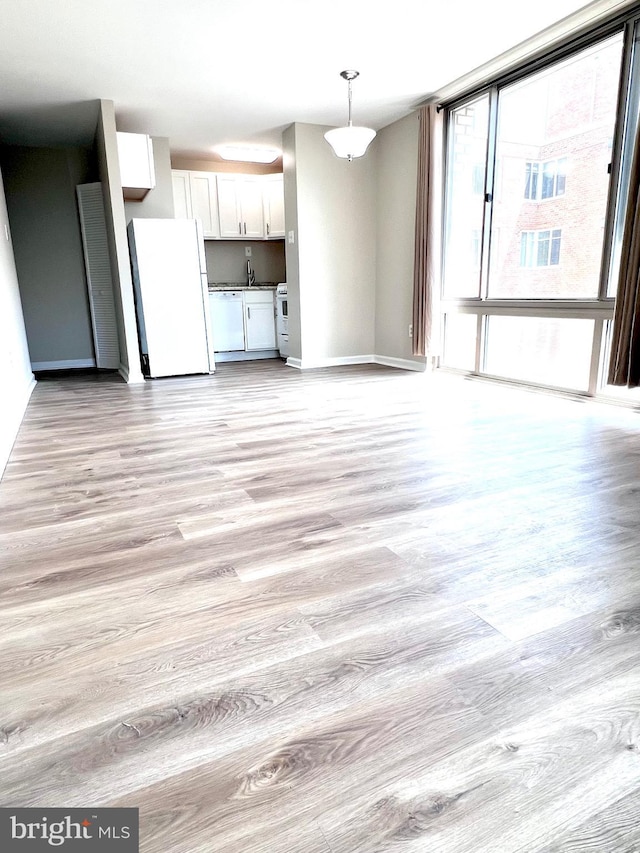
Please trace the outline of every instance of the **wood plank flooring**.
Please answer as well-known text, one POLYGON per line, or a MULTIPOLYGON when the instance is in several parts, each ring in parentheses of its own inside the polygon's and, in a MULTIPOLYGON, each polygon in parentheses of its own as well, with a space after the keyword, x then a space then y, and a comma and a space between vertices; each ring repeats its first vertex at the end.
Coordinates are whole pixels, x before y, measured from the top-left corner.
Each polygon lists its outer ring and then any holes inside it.
POLYGON ((138 806, 144 853, 639 853, 640 833, 640 413, 444 376, 424 376, 371 365, 301 373, 271 361, 221 365, 215 376, 160 380, 132 388, 109 376, 40 381, 36 388, 0 487, 0 800, 2 806, 138 806))

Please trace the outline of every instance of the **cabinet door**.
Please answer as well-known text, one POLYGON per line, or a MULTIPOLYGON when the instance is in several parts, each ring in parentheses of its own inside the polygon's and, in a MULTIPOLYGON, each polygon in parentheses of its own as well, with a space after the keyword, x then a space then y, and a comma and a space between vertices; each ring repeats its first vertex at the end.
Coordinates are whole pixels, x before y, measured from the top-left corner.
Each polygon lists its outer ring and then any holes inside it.
POLYGON ((242 292, 229 292, 209 293, 209 305, 214 348, 215 352, 243 351, 245 347, 242 292))
POLYGON ((248 239, 261 239, 265 237, 264 222, 263 195, 263 184, 261 176, 243 176, 238 182, 242 229, 242 236, 248 239))
POLYGON ((178 219, 187 219, 192 218, 192 208, 189 175, 189 171, 173 170, 172 173, 173 197, 174 201, 174 216, 178 219))
POLYGON ((125 197, 134 200, 142 199, 148 190, 155 188, 155 175, 152 142, 148 135, 134 133, 116 132, 121 181, 125 197))
POLYGON ((220 234, 216 177, 215 173, 199 172, 190 172, 190 188, 192 207, 192 216, 202 221, 203 234, 204 238, 218 238, 220 234))
POLYGON ((246 350, 251 351, 276 349, 276 342, 274 308, 273 293, 269 291, 256 292, 252 293, 245 291, 245 320, 246 350))
POLYGON ((285 236, 284 198, 283 181, 283 174, 270 175, 265 176, 263 185, 265 220, 265 234, 267 238, 280 238, 285 236))
POLYGON ((242 234, 242 216, 238 196, 238 181, 235 175, 228 175, 218 174, 217 187, 220 229, 220 237, 225 238, 240 238, 242 234))

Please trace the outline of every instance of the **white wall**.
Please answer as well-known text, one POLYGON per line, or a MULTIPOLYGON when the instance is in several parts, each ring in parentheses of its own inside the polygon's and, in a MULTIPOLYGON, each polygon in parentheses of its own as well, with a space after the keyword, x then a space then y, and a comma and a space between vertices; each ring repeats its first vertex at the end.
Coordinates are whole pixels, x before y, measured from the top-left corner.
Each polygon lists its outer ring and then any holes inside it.
POLYGON ((114 105, 112 101, 102 99, 100 105, 96 141, 99 174, 103 187, 106 221, 109 243, 120 349, 120 372, 128 383, 144 382, 140 362, 139 348, 126 226, 125 211, 120 176, 114 105))
POLYGON ((0 387, 2 391, 2 413, 0 417, 0 477, 4 470, 31 392, 35 384, 31 368, 12 246, 10 240, 8 216, 2 179, 0 174, 0 387))
MULTIPOLYGON (((376 221, 376 148, 370 149, 366 157, 349 162, 336 157, 324 138, 326 127, 298 123, 293 126, 293 148, 288 135, 285 150, 285 211, 287 230, 291 230, 290 212, 293 206, 287 192, 287 172, 295 167, 295 209, 297 257, 297 282, 292 282, 294 294, 299 301, 300 323, 300 366, 304 368, 371 359, 374 351, 375 329, 376 221)), ((287 277, 290 282, 293 272, 289 264, 290 250, 287 256, 287 277)), ((290 342, 294 358, 296 340, 290 342)))
POLYGON ((425 359, 411 355, 412 343, 408 330, 412 320, 415 214, 419 131, 417 113, 413 113, 381 130, 375 141, 377 153, 377 250, 375 325, 375 352, 379 360, 417 369, 424 369, 425 359))

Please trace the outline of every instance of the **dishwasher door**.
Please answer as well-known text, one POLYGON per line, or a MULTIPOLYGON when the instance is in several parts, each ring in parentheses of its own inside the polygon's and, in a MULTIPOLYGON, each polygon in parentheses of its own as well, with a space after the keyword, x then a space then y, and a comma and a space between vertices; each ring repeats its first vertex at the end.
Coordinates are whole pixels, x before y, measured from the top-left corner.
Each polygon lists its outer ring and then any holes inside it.
POLYGON ((214 348, 214 352, 245 351, 244 311, 242 291, 215 291, 209 293, 209 304, 214 348))

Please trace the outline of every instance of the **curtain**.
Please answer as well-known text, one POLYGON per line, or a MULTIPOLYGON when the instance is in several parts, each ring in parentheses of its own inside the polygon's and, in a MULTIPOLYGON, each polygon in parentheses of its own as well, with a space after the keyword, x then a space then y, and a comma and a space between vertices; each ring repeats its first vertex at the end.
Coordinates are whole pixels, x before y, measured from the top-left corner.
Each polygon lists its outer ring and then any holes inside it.
POLYGON ((443 116, 434 103, 421 108, 418 113, 419 123, 418 173, 417 180, 414 262, 413 304, 413 356, 427 356, 435 354, 437 336, 434 332, 433 323, 437 301, 440 291, 441 251, 442 239, 443 155, 443 116))
POLYGON ((640 384, 640 125, 636 137, 632 164, 621 254, 618 289, 615 306, 608 380, 609 384, 621 386, 636 387, 640 384))

